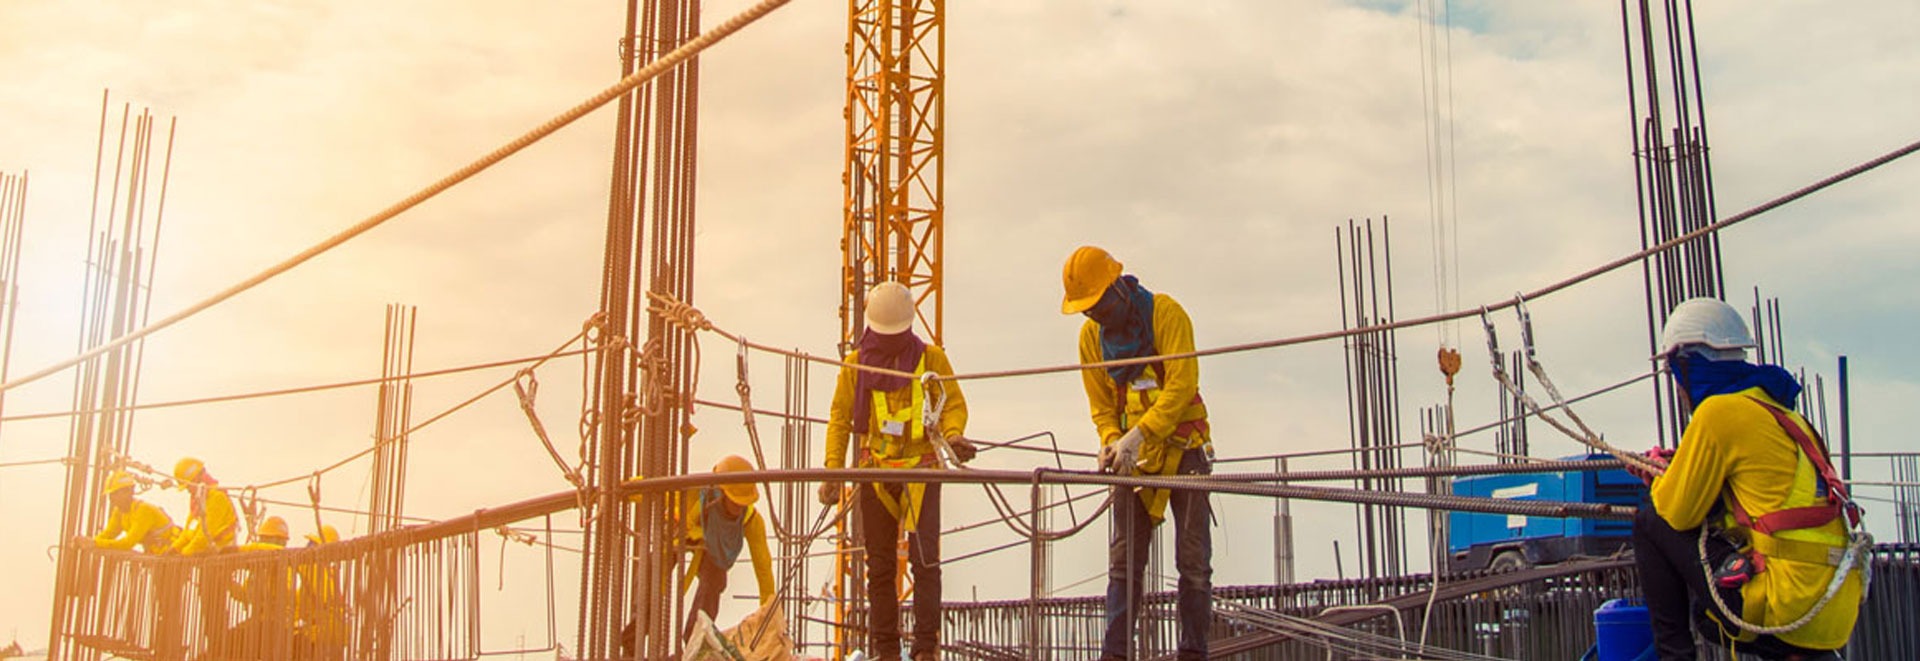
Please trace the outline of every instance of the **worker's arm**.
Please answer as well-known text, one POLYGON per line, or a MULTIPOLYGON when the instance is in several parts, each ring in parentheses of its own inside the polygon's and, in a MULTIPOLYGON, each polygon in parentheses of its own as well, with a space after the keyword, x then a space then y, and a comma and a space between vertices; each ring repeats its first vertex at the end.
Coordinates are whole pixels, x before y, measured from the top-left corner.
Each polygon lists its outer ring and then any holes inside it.
POLYGON ((1679 446, 1664 474, 1656 478, 1651 486, 1650 497, 1656 510, 1675 530, 1687 530, 1700 526, 1723 492, 1726 478, 1731 469, 1732 444, 1737 442, 1738 425, 1730 424, 1738 419, 1738 407, 1747 404, 1738 397, 1718 396, 1709 398, 1696 409, 1684 432, 1679 446))
POLYGON ((753 567, 759 590, 759 603, 763 606, 773 600, 777 592, 772 566, 772 560, 767 541, 767 533, 763 517, 754 509, 744 523, 744 532, 751 556, 753 567))
MULTIPOLYGON (((945 399, 941 410, 939 430, 942 436, 948 439, 956 439, 964 437, 967 420, 967 409, 964 395, 958 381, 950 380, 942 380, 935 383, 943 391, 945 399)), ((954 372, 949 359, 943 350, 937 347, 929 346, 925 352, 926 370, 944 376, 951 376, 954 372)))
MULTIPOLYGON (((1197 358, 1188 357, 1163 361, 1164 381, 1160 386, 1161 391, 1154 403, 1142 416, 1138 424, 1144 429, 1147 439, 1166 440, 1179 423, 1181 416, 1198 391, 1199 368, 1197 358)), ((1192 324, 1186 312, 1171 296, 1155 295, 1153 318, 1156 353, 1161 356, 1188 353, 1194 350, 1192 324)))
POLYGON ((232 501, 224 489, 209 489, 206 510, 206 532, 209 542, 216 547, 232 547, 237 538, 238 517, 232 501))
POLYGON ((97 548, 116 550, 131 550, 145 535, 135 536, 127 529, 126 520, 128 516, 116 510, 110 512, 108 521, 105 526, 93 539, 97 548))
MULTIPOLYGON (((1085 368, 1080 371, 1089 406, 1090 415, 1103 447, 1116 440, 1126 431, 1120 428, 1119 412, 1116 408, 1114 384, 1104 368, 1085 368)), ((1103 358, 1098 325, 1090 320, 1083 323, 1079 340, 1079 360, 1082 365, 1100 362, 1103 358)))
MULTIPOLYGON (((830 410, 830 415, 826 433, 826 452, 825 467, 835 469, 847 467, 847 454, 850 435, 853 398, 857 393, 856 370, 850 367, 842 366, 839 371, 830 410)), ((857 362, 857 351, 848 354, 845 360, 850 363, 857 362)))

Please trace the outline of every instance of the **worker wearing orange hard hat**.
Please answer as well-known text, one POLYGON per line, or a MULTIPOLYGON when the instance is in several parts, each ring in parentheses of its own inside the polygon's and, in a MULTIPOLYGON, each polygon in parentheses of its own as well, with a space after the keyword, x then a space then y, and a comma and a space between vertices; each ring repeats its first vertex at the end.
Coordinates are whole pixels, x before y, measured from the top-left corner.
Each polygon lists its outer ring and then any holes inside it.
MULTIPOLYGON (((966 402, 957 381, 924 379, 929 375, 950 375, 954 372, 944 349, 922 341, 912 329, 916 314, 911 292, 898 281, 875 284, 865 297, 864 328, 856 349, 844 357, 847 363, 890 370, 892 375, 843 366, 838 374, 827 431, 825 464, 829 469, 849 466, 849 445, 853 445, 852 463, 861 468, 938 469, 945 454, 954 462, 970 461, 976 450, 963 436, 967 420, 966 402)), ((868 651, 877 658, 892 659, 900 657, 899 597, 896 587, 899 534, 907 533, 909 561, 914 583, 912 659, 939 659, 939 630, 941 622, 940 515, 940 484, 869 483, 856 485, 855 501, 865 553, 869 610, 868 651)), ((820 486, 819 499, 825 505, 839 504, 843 494, 838 482, 820 486)))
POLYGON ((173 473, 176 484, 190 495, 189 516, 186 527, 172 545, 172 551, 189 556, 225 552, 235 548, 235 538, 239 522, 234 505, 227 493, 209 473, 201 460, 189 457, 179 460, 173 473))
MULTIPOLYGON (((1199 361, 1189 357, 1081 370, 1092 421, 1100 437, 1099 467, 1104 471, 1158 476, 1211 474, 1212 448, 1206 408, 1199 393, 1199 361)), ((1177 655, 1180 660, 1207 658, 1207 629, 1211 616, 1211 506, 1206 492, 1159 489, 1116 489, 1112 507, 1108 578, 1102 658, 1130 659, 1135 620, 1140 610, 1143 578, 1154 528, 1164 520, 1170 505, 1175 520, 1178 630, 1177 655)), ((1081 364, 1188 353, 1194 350, 1192 323, 1185 311, 1170 295, 1148 291, 1105 249, 1083 245, 1070 256, 1063 269, 1063 315, 1084 315, 1078 343, 1081 364)))
MULTIPOLYGON (((756 507, 759 496, 758 485, 748 482, 734 482, 692 489, 680 495, 680 517, 684 530, 683 547, 692 551, 690 564, 680 584, 681 594, 685 594, 697 580, 698 585, 691 607, 692 612, 705 613, 709 620, 717 618, 720 599, 728 584, 729 573, 744 549, 750 554, 758 589, 759 603, 764 606, 772 601, 777 593, 764 518, 756 507)), ((755 467, 744 457, 728 454, 712 468, 715 475, 752 471, 755 467)), ((622 632, 621 644, 624 651, 630 653, 637 640, 637 630, 631 621, 622 632)), ((689 617, 689 628, 695 622, 689 617)))
POLYGON ((104 528, 92 538, 94 545, 102 549, 131 550, 137 546, 148 554, 160 554, 171 548, 177 529, 167 514, 158 507, 134 497, 136 482, 132 476, 124 471, 116 470, 108 476, 101 489, 109 501, 109 518, 104 528))

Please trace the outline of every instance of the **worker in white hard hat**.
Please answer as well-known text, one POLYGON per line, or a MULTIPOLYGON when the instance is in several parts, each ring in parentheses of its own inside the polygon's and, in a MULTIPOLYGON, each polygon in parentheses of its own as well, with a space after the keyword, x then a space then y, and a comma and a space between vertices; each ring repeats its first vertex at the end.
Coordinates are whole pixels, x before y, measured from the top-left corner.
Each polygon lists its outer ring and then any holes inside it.
POLYGON ((109 501, 108 521, 102 530, 91 539, 97 548, 120 550, 132 550, 137 546, 147 554, 161 554, 171 547, 177 531, 169 516, 160 508, 135 497, 136 480, 125 471, 115 470, 108 476, 102 488, 109 501))
MULTIPOLYGON (((912 294, 899 282, 884 282, 872 288, 865 299, 865 328, 856 350, 846 355, 846 362, 911 374, 913 378, 843 367, 839 372, 827 431, 826 468, 848 467, 850 438, 857 438, 852 463, 862 468, 931 469, 941 467, 932 433, 946 440, 958 461, 970 461, 976 449, 963 436, 967 420, 966 402, 957 381, 923 379, 924 374, 949 375, 954 373, 945 351, 922 340, 911 329, 916 316, 912 294), (937 427, 927 419, 929 402, 936 402, 937 427)), ((899 659, 901 648, 896 580, 898 535, 906 532, 914 586, 912 659, 938 659, 941 617, 940 520, 940 484, 869 483, 855 485, 855 499, 866 553, 869 613, 868 652, 881 659, 899 659)), ((841 502, 841 484, 821 484, 819 501, 830 506, 841 502)))
MULTIPOLYGON (((1205 403, 1199 394, 1199 361, 1190 357, 1080 371, 1092 420, 1100 439, 1099 465, 1102 470, 1129 475, 1210 475, 1213 453, 1205 403)), ((1211 508, 1207 492, 1159 489, 1116 489, 1112 506, 1103 659, 1130 659, 1153 530, 1164 520, 1170 507, 1175 521, 1179 659, 1203 659, 1208 657, 1207 629, 1211 619, 1211 508)), ((1145 289, 1134 275, 1124 275, 1122 264, 1104 249, 1083 245, 1070 256, 1063 269, 1063 315, 1083 314, 1078 345, 1081 364, 1187 353, 1194 350, 1192 321, 1174 297, 1145 289)))
POLYGON ((1696 658, 1695 630, 1710 643, 1769 659, 1836 659, 1851 635, 1863 594, 1859 567, 1869 562, 1870 538, 1854 534, 1859 514, 1832 465, 1821 437, 1795 409, 1802 386, 1781 366, 1748 363, 1745 350, 1756 345, 1737 311, 1719 300, 1695 297, 1676 306, 1665 323, 1655 360, 1662 361, 1692 415, 1669 461, 1665 452, 1649 451, 1650 462, 1665 465, 1664 474, 1650 478, 1650 502, 1641 506, 1634 525, 1635 559, 1655 633, 1655 648, 1662 660, 1696 658))

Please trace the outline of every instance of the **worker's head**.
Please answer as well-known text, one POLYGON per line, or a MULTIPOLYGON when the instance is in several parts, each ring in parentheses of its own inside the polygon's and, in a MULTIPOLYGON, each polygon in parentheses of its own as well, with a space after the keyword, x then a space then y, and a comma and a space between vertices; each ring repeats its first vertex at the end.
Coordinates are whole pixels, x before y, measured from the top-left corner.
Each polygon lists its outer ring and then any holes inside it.
POLYGON ((883 335, 896 335, 910 330, 915 317, 915 308, 910 289, 898 282, 888 281, 876 285, 869 290, 865 300, 865 320, 867 328, 875 333, 883 335))
MULTIPOLYGON (((1683 394, 1689 393, 1708 364, 1746 360, 1746 349, 1756 345, 1739 313, 1726 303, 1713 298, 1699 297, 1682 302, 1671 311, 1662 329, 1659 350, 1654 359, 1662 361, 1683 394)), ((1689 398, 1689 406, 1699 404, 1689 398)))
MULTIPOLYGON (((719 485, 729 503, 741 509, 755 504, 759 496, 754 484, 742 482, 719 485)), ((713 472, 717 474, 750 471, 755 467, 746 459, 737 455, 727 455, 714 466, 713 472)))
POLYGON ((283 546, 287 544, 290 534, 288 526, 284 519, 278 516, 269 516, 254 531, 256 541, 283 546))
POLYGON ((124 509, 131 503, 136 482, 131 475, 123 470, 115 470, 106 479, 102 486, 102 492, 108 497, 110 505, 115 509, 124 509))
POLYGON ((1063 283, 1064 293, 1062 313, 1066 315, 1090 312, 1099 304, 1111 286, 1122 274, 1123 265, 1104 249, 1092 246, 1082 246, 1073 253, 1066 262, 1063 269, 1063 283))
POLYGON ((315 533, 305 535, 309 547, 334 543, 339 541, 339 535, 336 528, 330 525, 322 524, 315 533))
POLYGON ((184 457, 177 462, 172 474, 177 483, 183 488, 190 484, 201 480, 206 474, 205 464, 199 459, 192 457, 184 457))

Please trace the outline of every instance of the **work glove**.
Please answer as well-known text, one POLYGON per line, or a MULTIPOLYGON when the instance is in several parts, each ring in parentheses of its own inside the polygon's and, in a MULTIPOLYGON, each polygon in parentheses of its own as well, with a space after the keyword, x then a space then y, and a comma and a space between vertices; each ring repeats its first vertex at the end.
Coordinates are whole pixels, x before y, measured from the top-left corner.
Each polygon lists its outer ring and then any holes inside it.
POLYGON ((954 455, 954 459, 961 464, 965 464, 977 457, 978 449, 973 442, 963 437, 956 437, 949 440, 949 445, 954 455))
POLYGON ((842 497, 842 485, 837 482, 827 482, 821 484, 818 489, 818 501, 825 506, 831 507, 839 504, 842 497))
MULTIPOLYGON (((1674 451, 1668 448, 1654 447, 1642 453, 1642 457, 1650 464, 1664 469, 1669 464, 1674 451)), ((1650 486, 1656 476, 1654 473, 1642 469, 1633 464, 1628 464, 1625 469, 1631 474, 1637 477, 1650 486)))
POLYGON ((1130 475, 1136 472, 1140 446, 1144 440, 1144 431, 1136 425, 1118 440, 1102 448, 1102 470, 1122 475, 1130 475))

